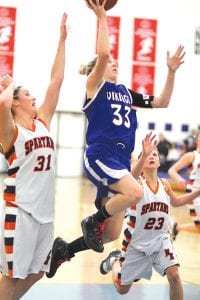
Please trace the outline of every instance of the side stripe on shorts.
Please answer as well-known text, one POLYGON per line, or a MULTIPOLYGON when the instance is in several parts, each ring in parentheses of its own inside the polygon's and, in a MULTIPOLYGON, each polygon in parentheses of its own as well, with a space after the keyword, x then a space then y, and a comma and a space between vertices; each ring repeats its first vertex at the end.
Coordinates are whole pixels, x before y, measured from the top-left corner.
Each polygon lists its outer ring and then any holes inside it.
POLYGON ((6 258, 7 263, 8 267, 8 274, 10 278, 13 278, 13 252, 14 240, 16 224, 16 218, 17 220, 16 212, 16 208, 14 207, 6 206, 6 210, 4 228, 4 243, 6 258))

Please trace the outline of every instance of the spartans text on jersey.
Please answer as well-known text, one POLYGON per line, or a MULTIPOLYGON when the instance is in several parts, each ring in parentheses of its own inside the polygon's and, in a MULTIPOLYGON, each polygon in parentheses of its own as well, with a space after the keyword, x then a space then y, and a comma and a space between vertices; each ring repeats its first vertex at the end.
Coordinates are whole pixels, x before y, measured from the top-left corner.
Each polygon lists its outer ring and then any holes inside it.
POLYGON ((143 215, 149 212, 156 211, 160 211, 165 213, 168 214, 169 208, 167 204, 162 202, 151 202, 153 203, 144 204, 142 207, 141 215, 143 215))
POLYGON ((32 139, 27 141, 25 144, 25 150, 26 150, 25 154, 27 155, 34 150, 40 148, 50 148, 54 149, 54 143, 51 137, 47 136, 44 136, 40 137, 36 137, 32 139))

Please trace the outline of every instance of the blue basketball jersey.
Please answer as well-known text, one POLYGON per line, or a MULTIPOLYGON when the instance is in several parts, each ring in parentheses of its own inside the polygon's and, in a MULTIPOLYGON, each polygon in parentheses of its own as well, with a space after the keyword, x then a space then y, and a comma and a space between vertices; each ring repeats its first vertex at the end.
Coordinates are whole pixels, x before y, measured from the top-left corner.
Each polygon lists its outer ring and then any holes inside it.
POLYGON ((88 126, 86 136, 86 141, 87 145, 98 143, 106 143, 110 144, 120 143, 124 144, 131 152, 134 148, 135 138, 135 134, 137 123, 136 110, 131 108, 132 102, 132 98, 130 93, 124 85, 120 84, 116 84, 109 82, 103 82, 96 94, 92 99, 86 102, 83 108, 88 120, 88 126))
POLYGON ((151 103, 154 97, 152 96, 140 94, 128 89, 123 85, 104 81, 101 85, 92 99, 86 99, 82 109, 84 111, 88 121, 88 125, 86 135, 86 141, 87 145, 84 156, 84 167, 85 173, 88 178, 97 188, 97 194, 95 204, 97 208, 101 207, 101 203, 102 197, 108 196, 109 186, 116 182, 126 175, 130 173, 130 164, 131 154, 134 148, 135 142, 135 134, 137 126, 136 107, 152 107, 151 103))

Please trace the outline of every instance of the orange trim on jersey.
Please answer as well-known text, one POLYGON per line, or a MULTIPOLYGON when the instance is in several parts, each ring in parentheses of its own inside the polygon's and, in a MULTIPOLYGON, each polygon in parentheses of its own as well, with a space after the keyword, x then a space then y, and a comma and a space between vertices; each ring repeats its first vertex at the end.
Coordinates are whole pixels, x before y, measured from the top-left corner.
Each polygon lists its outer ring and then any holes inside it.
POLYGON ((131 238, 130 238, 126 236, 125 235, 125 239, 129 244, 131 240, 131 238))
POLYGON ((36 126, 34 122, 33 122, 31 131, 35 132, 36 126))
POLYGON ((127 223, 130 227, 135 228, 135 222, 128 221, 127 223))
POLYGON ((16 222, 5 222, 4 226, 4 230, 15 230, 16 224, 16 222))
POLYGON ((12 163, 16 158, 16 153, 15 151, 12 155, 11 154, 7 160, 10 166, 12 163))
POLYGON ((8 193, 4 192, 4 200, 9 201, 15 201, 15 195, 16 197, 15 193, 8 193))
POLYGON ((49 130, 49 129, 45 121, 40 118, 37 118, 37 120, 41 122, 41 124, 42 122, 44 126, 49 130))
POLYGON ((7 207, 18 207, 18 206, 12 203, 13 202, 5 201, 6 208, 7 207))
POLYGON ((132 210, 136 210, 136 205, 131 205, 130 209, 132 210))
POLYGON ((187 202, 187 204, 192 205, 194 204, 193 200, 191 200, 187 202))
POLYGON ((149 183, 146 179, 146 183, 149 188, 152 192, 152 193, 156 194, 158 192, 159 186, 159 182, 157 181, 156 187, 154 190, 150 185, 149 183))
POLYGON ((13 146, 17 138, 18 134, 18 128, 16 124, 14 125, 15 129, 14 136, 12 141, 10 145, 6 150, 5 148, 4 154, 5 154, 10 151, 10 150, 13 146))
POLYGON ((126 252, 127 251, 127 247, 123 246, 122 249, 123 252, 126 252))
POLYGON ((190 216, 194 217, 198 216, 197 215, 196 211, 190 211, 190 216))
POLYGON ((9 178, 16 178, 16 173, 11 175, 10 174, 9 178))
POLYGON ((5 253, 8 254, 12 254, 13 252, 13 245, 8 245, 10 246, 5 246, 5 253))
POLYGON ((189 179, 188 182, 188 184, 192 185, 194 183, 194 179, 189 179))
POLYGON ((8 274, 10 278, 13 278, 13 270, 8 270, 8 274))
POLYGON ((114 281, 115 284, 119 286, 121 286, 121 280, 118 278, 117 277, 114 281))

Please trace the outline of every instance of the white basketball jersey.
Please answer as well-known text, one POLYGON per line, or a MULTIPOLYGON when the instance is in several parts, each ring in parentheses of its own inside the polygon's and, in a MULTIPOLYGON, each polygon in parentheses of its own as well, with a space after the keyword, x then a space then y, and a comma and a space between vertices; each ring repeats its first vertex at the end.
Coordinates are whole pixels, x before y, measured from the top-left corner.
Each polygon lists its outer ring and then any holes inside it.
POLYGON ((133 247, 144 252, 148 255, 158 250, 162 241, 161 236, 168 235, 169 223, 170 198, 166 192, 163 184, 161 180, 157 177, 157 187, 155 191, 152 190, 144 179, 140 178, 144 189, 144 195, 140 202, 136 206, 136 220, 135 229, 133 232, 131 240, 133 247))
POLYGON ((16 124, 16 136, 13 145, 5 154, 9 167, 8 172, 8 176, 4 181, 5 185, 4 194, 4 198, 7 206, 15 206, 19 207, 28 213, 40 223, 46 223, 54 221, 54 197, 55 167, 55 148, 53 140, 48 130, 41 120, 34 120, 34 130, 29 130, 16 124))
POLYGON ((192 166, 190 174, 190 180, 192 188, 193 189, 200 188, 200 153, 195 150, 194 153, 194 159, 192 163, 192 166))

